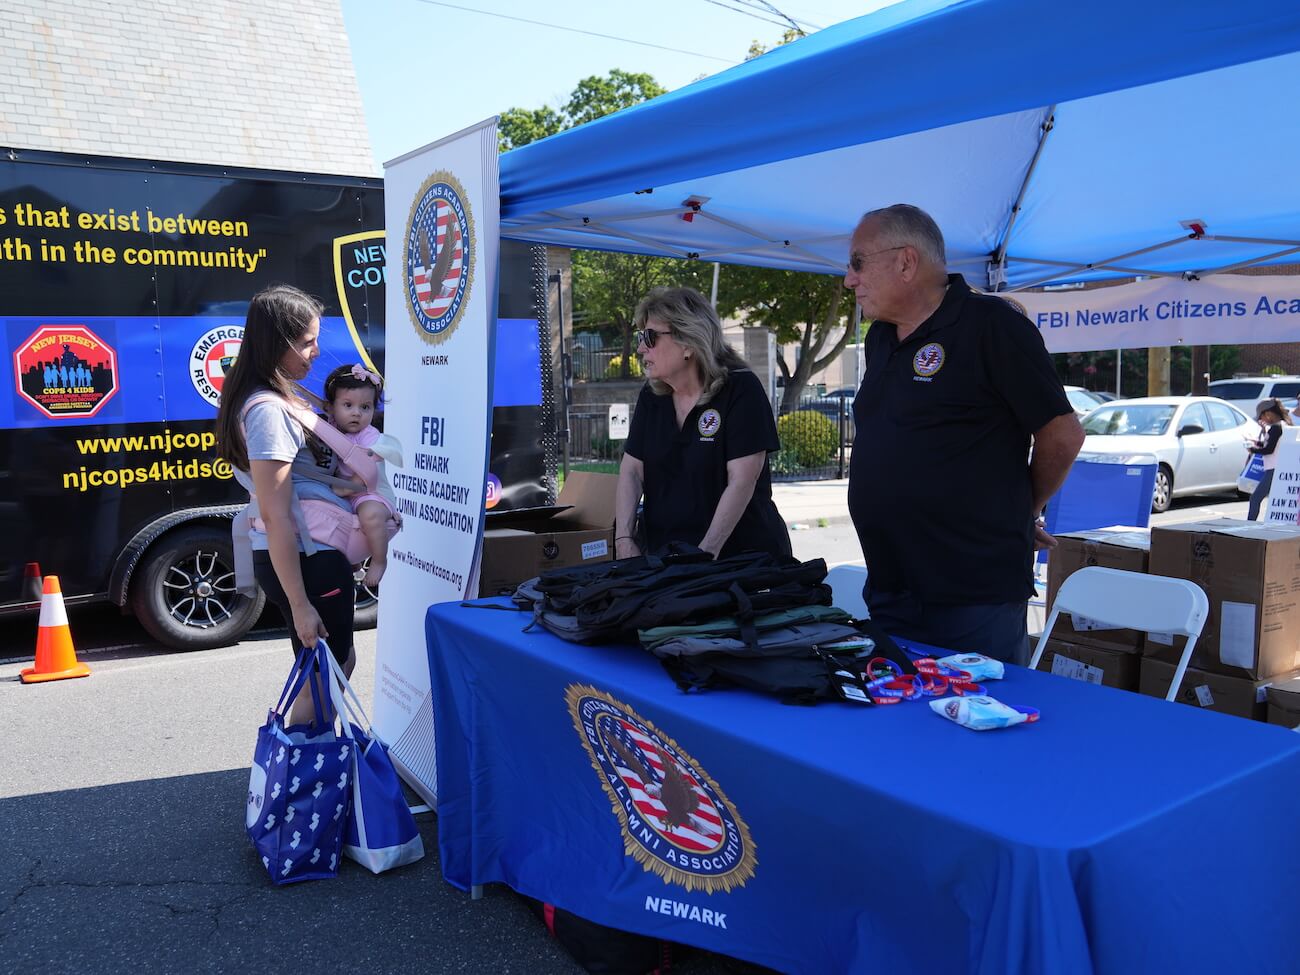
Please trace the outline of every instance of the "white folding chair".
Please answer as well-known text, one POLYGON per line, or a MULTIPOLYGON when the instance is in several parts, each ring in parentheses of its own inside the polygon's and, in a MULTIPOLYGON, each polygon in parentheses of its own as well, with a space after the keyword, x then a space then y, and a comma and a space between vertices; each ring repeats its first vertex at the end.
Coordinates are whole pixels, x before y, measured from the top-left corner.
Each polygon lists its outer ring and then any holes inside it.
POLYGON ((832 589, 834 606, 845 611, 856 619, 864 619, 870 616, 863 597, 863 590, 867 576, 867 568, 863 565, 849 565, 836 566, 828 571, 825 581, 832 589))
POLYGON ((1030 669, 1037 668, 1060 612, 1074 613, 1113 626, 1152 632, 1185 635, 1187 642, 1165 699, 1174 701, 1198 637, 1208 616, 1209 604, 1205 593, 1198 585, 1185 580, 1093 566, 1080 569, 1068 577, 1059 590, 1031 660, 1030 669))

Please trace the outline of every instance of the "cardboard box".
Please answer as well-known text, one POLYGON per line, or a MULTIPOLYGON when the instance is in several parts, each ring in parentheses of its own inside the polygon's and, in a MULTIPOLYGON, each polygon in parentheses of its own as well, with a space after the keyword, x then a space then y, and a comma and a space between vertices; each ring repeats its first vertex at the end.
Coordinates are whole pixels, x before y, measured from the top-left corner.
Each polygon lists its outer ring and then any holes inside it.
POLYGON ((573 471, 566 478, 555 507, 490 513, 486 515, 478 595, 487 596, 513 593, 518 584, 549 570, 611 559, 614 551, 615 500, 617 475, 573 471))
MULTIPOLYGON (((1057 534, 1058 546, 1048 554, 1048 571, 1047 606, 1049 613, 1064 580, 1080 569, 1091 565, 1143 573, 1147 572, 1150 543, 1149 529, 1116 526, 1094 530, 1057 534)), ((1110 627, 1103 621, 1062 614, 1053 629, 1051 638, 1082 646, 1092 646, 1135 653, 1140 652, 1145 639, 1141 631, 1110 627)), ((1136 689, 1136 668, 1134 668, 1134 685, 1136 689)))
MULTIPOLYGON (((1191 580, 1206 590, 1210 605, 1209 616, 1194 650, 1191 665, 1198 669, 1250 680, 1265 680, 1300 668, 1300 526, 1218 519, 1209 521, 1156 527, 1152 531, 1150 573, 1191 580)), ((1179 661, 1185 638, 1151 633, 1144 644, 1144 654, 1171 664, 1179 661)))
POLYGON ((1114 650, 1095 646, 1077 645, 1050 638, 1037 669, 1081 681, 1137 692, 1139 684, 1139 667, 1142 658, 1131 650, 1114 650))
POLYGON ((1273 683, 1267 689, 1267 719, 1270 724, 1275 724, 1291 728, 1300 728, 1300 677, 1273 683))
MULTIPOLYGON (((1176 701, 1227 714, 1262 721, 1267 718, 1267 692, 1272 680, 1251 680, 1190 668, 1186 670, 1176 701)), ((1146 695, 1163 698, 1167 694, 1177 666, 1149 657, 1141 659, 1140 692, 1146 695)))

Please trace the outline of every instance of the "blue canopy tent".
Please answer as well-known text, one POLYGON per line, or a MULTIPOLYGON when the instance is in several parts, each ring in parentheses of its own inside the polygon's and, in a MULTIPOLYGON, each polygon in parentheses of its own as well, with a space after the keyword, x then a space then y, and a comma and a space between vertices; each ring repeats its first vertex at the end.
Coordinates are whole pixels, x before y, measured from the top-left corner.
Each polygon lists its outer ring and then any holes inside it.
POLYGON ((1182 276, 1292 260, 1300 250, 1299 126, 1292 119, 1300 78, 1300 5, 1291 0, 1052 3, 1041 0, 911 0, 822 31, 657 99, 505 154, 501 160, 502 236, 552 244, 826 272, 841 271, 856 218, 868 209, 904 200, 933 214, 947 237, 950 266, 978 287, 1012 290, 1052 281, 1075 281, 1137 274, 1182 276))

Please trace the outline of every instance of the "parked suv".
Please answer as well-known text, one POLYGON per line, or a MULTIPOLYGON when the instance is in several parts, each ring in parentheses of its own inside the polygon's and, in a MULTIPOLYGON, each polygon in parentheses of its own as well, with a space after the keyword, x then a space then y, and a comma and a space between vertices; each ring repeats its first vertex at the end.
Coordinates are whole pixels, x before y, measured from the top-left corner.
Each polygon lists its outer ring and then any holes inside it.
POLYGON ((1227 401, 1253 418, 1258 403, 1263 399, 1277 397, 1287 400, 1300 396, 1300 375, 1240 377, 1232 379, 1214 381, 1209 384, 1208 395, 1227 401))

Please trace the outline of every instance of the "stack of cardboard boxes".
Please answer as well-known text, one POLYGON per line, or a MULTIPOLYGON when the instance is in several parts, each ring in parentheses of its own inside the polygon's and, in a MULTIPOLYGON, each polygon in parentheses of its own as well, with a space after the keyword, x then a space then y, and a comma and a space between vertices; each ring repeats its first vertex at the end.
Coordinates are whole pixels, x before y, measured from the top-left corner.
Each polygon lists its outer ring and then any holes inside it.
MULTIPOLYGON (((1211 608, 1177 696, 1178 701, 1212 710, 1295 727, 1300 724, 1300 527, 1224 519, 1144 529, 1113 528, 1062 535, 1049 560, 1049 609, 1064 579, 1085 565, 1099 565, 1191 580, 1205 590, 1211 608)), ((1166 696, 1186 640, 1171 634, 1142 634, 1106 626, 1105 622, 1062 616, 1055 626, 1039 669, 1160 697, 1166 696)))
MULTIPOLYGON (((1197 642, 1177 700, 1214 710, 1265 721, 1269 685, 1294 675, 1300 665, 1300 526, 1224 519, 1154 528, 1152 532, 1150 572, 1190 580, 1201 586, 1209 597, 1209 616, 1197 642)), ((1146 640, 1140 689, 1143 693, 1165 696, 1186 642, 1180 637, 1152 633, 1146 640)))

